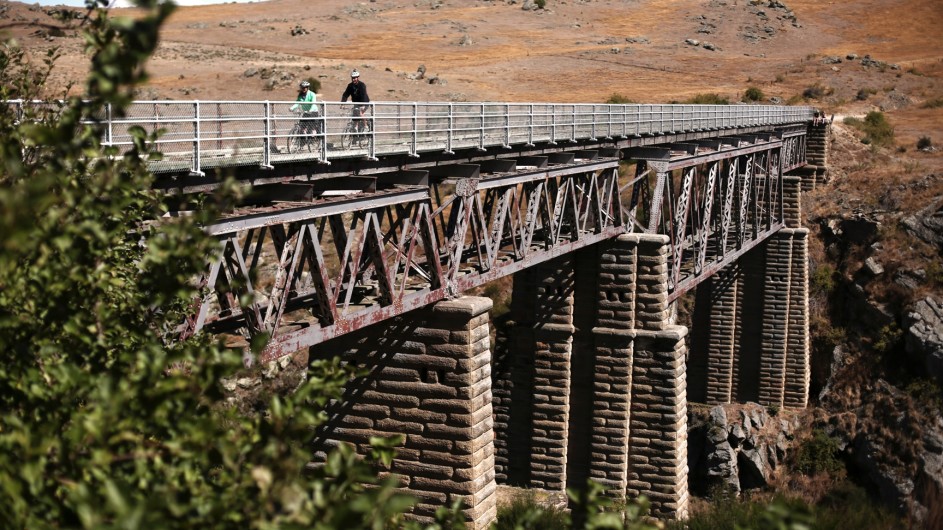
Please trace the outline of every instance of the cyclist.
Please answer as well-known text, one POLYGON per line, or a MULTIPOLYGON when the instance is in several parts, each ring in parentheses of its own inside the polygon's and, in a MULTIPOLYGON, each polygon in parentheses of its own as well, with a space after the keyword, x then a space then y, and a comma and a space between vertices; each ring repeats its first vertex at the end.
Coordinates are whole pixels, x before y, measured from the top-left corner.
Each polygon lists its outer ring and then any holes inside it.
POLYGON ((316 102, 316 96, 314 92, 310 90, 310 83, 307 81, 302 81, 299 86, 299 92, 294 105, 289 109, 293 112, 300 109, 301 113, 301 118, 299 121, 300 130, 306 134, 311 134, 315 131, 321 133, 319 121, 312 118, 317 118, 319 113, 316 102))
POLYGON ((357 127, 359 132, 363 132, 367 127, 367 121, 364 116, 367 109, 366 103, 370 101, 365 83, 360 81, 360 73, 356 70, 351 71, 351 81, 342 95, 341 102, 346 102, 349 97, 354 104, 352 111, 352 118, 359 118, 357 127))

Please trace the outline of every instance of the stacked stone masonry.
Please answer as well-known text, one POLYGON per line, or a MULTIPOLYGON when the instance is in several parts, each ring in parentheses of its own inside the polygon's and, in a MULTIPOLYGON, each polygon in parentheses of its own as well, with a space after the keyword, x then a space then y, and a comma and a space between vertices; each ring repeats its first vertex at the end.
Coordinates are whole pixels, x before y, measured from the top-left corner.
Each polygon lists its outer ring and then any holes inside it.
POLYGON ((802 188, 807 191, 814 189, 828 180, 828 165, 829 145, 831 130, 831 125, 829 121, 821 120, 808 126, 806 137, 806 155, 807 165, 796 172, 802 178, 802 188))
POLYGON ((399 448, 390 470, 401 478, 403 489, 420 500, 410 516, 421 521, 429 521, 436 509, 459 498, 464 500, 466 521, 471 529, 486 529, 496 516, 489 318, 492 301, 486 298, 465 297, 412 312, 388 325, 380 338, 358 333, 342 341, 329 341, 312 349, 312 357, 327 356, 343 350, 345 361, 356 363, 369 373, 349 383, 342 398, 330 408, 330 421, 318 434, 316 442, 322 452, 340 442, 352 443, 362 455, 368 451, 370 437, 405 435, 405 441, 399 448))
POLYGON ((689 395, 692 400, 712 404, 755 401, 768 405, 802 408, 807 405, 811 370, 808 325, 808 230, 801 227, 801 179, 795 176, 783 176, 785 228, 700 285, 696 293, 689 367, 689 395))

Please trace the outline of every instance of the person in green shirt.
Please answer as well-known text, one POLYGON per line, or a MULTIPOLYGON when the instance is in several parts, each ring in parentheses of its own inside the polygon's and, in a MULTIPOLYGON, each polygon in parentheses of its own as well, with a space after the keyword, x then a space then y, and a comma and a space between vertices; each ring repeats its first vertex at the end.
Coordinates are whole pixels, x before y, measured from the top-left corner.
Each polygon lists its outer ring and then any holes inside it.
POLYGON ((300 110, 301 114, 301 118, 299 121, 301 128, 306 134, 310 134, 315 131, 321 133, 320 121, 317 120, 319 113, 314 92, 310 90, 310 83, 307 81, 302 81, 299 86, 299 92, 296 101, 298 102, 289 109, 293 112, 300 110))

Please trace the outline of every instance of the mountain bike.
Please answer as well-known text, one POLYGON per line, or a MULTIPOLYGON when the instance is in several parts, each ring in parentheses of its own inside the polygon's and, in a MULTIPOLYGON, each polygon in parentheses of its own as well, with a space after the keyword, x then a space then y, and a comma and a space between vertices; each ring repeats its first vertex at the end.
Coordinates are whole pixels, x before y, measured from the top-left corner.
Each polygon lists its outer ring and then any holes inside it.
POLYGON ((341 144, 343 149, 350 149, 354 147, 364 147, 368 145, 370 140, 368 135, 372 130, 372 125, 371 121, 366 115, 366 105, 355 105, 352 107, 351 118, 346 125, 342 135, 341 144))
POLYGON ((320 148, 320 135, 319 118, 317 114, 313 113, 309 115, 305 114, 296 122, 287 136, 286 141, 286 145, 287 153, 319 152, 320 148))

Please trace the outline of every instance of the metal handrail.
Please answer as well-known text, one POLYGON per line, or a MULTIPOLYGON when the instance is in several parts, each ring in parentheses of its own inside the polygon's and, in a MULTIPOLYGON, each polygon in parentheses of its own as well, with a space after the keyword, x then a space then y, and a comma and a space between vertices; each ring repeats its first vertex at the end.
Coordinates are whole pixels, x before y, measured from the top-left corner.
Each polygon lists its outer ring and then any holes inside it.
MULTIPOLYGON (((134 101, 118 117, 108 106, 94 121, 104 126, 103 145, 121 148, 134 145, 129 129, 139 127, 148 132, 162 132, 152 146, 164 156, 148 165, 155 174, 186 171, 199 175, 212 168, 248 165, 270 167, 279 163, 305 161, 329 163, 332 159, 394 155, 418 156, 424 152, 452 152, 456 150, 567 142, 701 131, 719 131, 745 127, 774 126, 811 122, 814 116, 812 107, 759 105, 577 104, 482 102, 371 102, 365 115, 372 126, 352 145, 345 138, 351 103, 316 102, 318 127, 312 149, 301 152, 288 152, 289 133, 300 118, 292 109, 296 101, 134 101)), ((11 101, 7 103, 21 106, 31 102, 11 101)))

